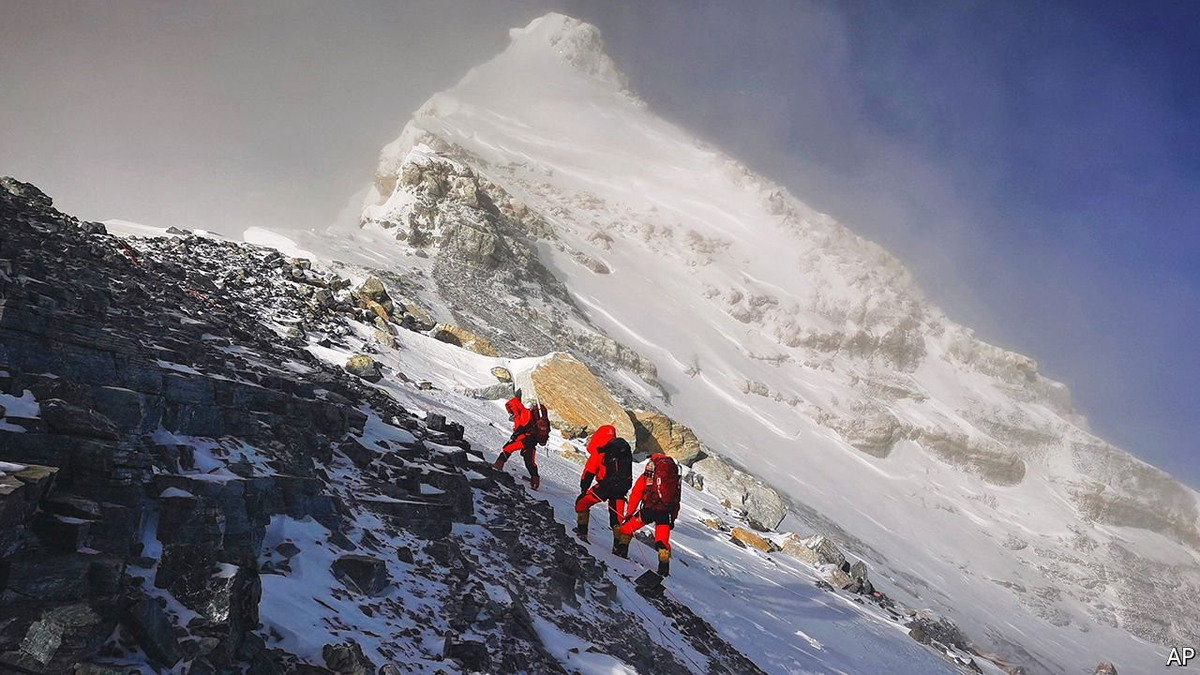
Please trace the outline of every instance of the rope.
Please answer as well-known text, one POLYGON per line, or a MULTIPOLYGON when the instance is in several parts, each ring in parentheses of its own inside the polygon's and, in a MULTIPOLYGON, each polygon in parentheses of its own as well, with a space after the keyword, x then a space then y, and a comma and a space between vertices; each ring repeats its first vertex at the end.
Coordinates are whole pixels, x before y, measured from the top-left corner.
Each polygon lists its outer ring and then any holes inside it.
POLYGON ((664 641, 670 644, 676 651, 676 652, 695 668, 695 672, 699 673, 706 672, 706 669, 689 656, 683 648, 664 631, 663 626, 657 623, 640 608, 641 602, 639 601, 630 600, 621 590, 620 586, 615 586, 618 593, 624 597, 627 605, 631 605, 660 635, 664 641))

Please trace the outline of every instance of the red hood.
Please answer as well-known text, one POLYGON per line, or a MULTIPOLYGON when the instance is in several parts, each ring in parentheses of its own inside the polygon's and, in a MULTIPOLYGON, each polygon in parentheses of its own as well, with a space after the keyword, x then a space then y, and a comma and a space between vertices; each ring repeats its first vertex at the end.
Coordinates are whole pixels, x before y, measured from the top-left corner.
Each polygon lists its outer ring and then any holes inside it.
POLYGON ((616 431, 614 426, 609 425, 600 426, 589 440, 587 446, 587 450, 589 454, 595 454, 601 448, 616 437, 616 431))
POLYGON ((519 398, 513 397, 506 402, 505 407, 509 415, 518 416, 523 412, 527 412, 527 408, 523 404, 519 398))
POLYGON ((514 431, 520 429, 531 423, 532 416, 530 412, 522 403, 519 398, 514 397, 505 403, 505 407, 512 419, 514 431))

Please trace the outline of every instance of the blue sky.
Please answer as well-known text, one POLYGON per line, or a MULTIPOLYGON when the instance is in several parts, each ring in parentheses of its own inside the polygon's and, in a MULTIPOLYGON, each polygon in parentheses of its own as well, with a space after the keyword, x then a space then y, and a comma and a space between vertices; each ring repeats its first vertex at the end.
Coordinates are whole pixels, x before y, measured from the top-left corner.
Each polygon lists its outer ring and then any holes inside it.
POLYGON ((151 0, 87 3, 50 0, 6 6, 0 41, 0 171, 41 185, 62 208, 88 219, 117 218, 237 233, 253 224, 312 227, 330 223, 370 178, 377 154, 425 99, 504 47, 509 29, 553 8, 592 22, 603 30, 611 54, 654 108, 790 188, 797 196, 887 247, 912 269, 935 302, 987 340, 1038 359, 1044 373, 1067 383, 1098 433, 1199 487, 1200 359, 1194 346, 1200 315, 1200 79, 1191 74, 1200 53, 1200 3, 1194 2, 794 2, 614 3, 553 1, 329 3, 313 0, 167 5, 151 0))

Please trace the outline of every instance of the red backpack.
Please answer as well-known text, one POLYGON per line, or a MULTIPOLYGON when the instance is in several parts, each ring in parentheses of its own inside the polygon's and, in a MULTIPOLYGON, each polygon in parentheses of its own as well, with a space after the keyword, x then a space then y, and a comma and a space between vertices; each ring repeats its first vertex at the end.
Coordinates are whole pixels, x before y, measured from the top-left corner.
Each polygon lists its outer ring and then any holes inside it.
POLYGON ((532 416, 533 433, 537 444, 544 446, 548 443, 551 427, 546 406, 540 403, 535 403, 529 408, 532 416))
POLYGON ((643 508, 654 511, 673 513, 678 506, 680 494, 680 477, 679 468, 675 460, 668 456, 659 454, 651 457, 648 467, 653 469, 652 473, 648 473, 643 495, 643 508))

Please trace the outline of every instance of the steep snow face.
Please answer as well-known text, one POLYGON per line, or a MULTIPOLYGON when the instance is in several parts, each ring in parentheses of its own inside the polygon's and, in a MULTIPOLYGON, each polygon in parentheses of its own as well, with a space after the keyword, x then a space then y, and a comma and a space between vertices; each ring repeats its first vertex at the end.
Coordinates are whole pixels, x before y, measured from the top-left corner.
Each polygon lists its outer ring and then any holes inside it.
MULTIPOLYGON (((460 223, 503 223, 505 236, 532 247, 581 317, 653 363, 661 390, 643 389, 665 413, 693 427, 707 447, 738 462, 792 498, 800 521, 838 527, 843 542, 892 577, 897 591, 956 616, 971 635, 1031 666, 1031 672, 1064 672, 1103 657, 1139 668, 1162 663, 1159 644, 1200 639, 1200 616, 1185 599, 1200 587, 1197 494, 1090 434, 1064 386, 1040 375, 1033 360, 984 343, 926 301, 903 266, 886 252, 648 110, 611 63, 594 28, 560 15, 548 15, 513 33, 510 47, 422 106, 397 140, 385 147, 363 214, 363 236, 380 247, 362 255, 399 273, 429 265, 420 255, 428 245, 408 233, 428 234, 443 247, 462 234, 480 239, 460 223)), ((495 293, 491 318, 478 308, 476 320, 502 326, 512 302, 501 292, 473 288, 472 295, 495 293)))

